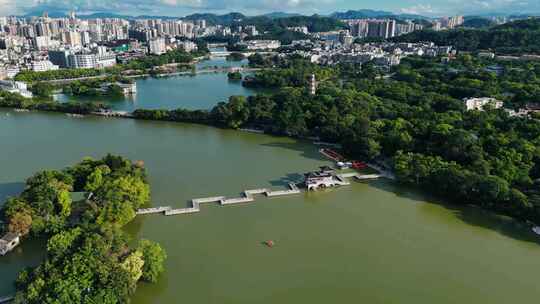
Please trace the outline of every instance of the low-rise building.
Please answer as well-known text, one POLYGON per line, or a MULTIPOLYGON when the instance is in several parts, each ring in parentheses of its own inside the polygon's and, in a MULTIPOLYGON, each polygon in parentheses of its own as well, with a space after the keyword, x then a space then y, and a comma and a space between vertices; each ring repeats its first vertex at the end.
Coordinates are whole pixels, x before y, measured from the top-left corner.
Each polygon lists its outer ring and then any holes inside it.
POLYGON ((166 48, 165 39, 161 38, 155 38, 148 41, 148 50, 149 54, 158 55, 160 55, 166 53, 166 48))
POLYGON ((110 67, 116 65, 116 54, 97 54, 89 53, 85 54, 84 52, 79 54, 72 54, 68 56, 68 67, 73 68, 81 68, 85 69, 96 68, 103 68, 110 67))
POLYGON ((315 190, 323 188, 335 187, 338 183, 335 177, 335 171, 328 167, 321 167, 319 171, 310 172, 303 175, 305 179, 304 181, 305 185, 308 190, 315 190))
POLYGON ((302 33, 306 35, 309 34, 309 30, 307 26, 299 26, 297 27, 288 27, 287 29, 291 31, 302 33))
POLYGON ((47 60, 42 60, 44 61, 33 61, 30 66, 31 70, 37 72, 49 71, 54 70, 58 70, 59 68, 59 66, 58 65, 54 65, 51 61, 47 60))
POLYGON ((26 83, 18 81, 7 80, 3 80, 1 81, 0 82, 0 90, 6 91, 12 93, 20 94, 22 96, 27 98, 31 98, 33 97, 32 92, 28 91, 26 83))
POLYGON ((4 255, 11 251, 17 246, 19 245, 20 241, 20 237, 18 234, 12 233, 6 233, 0 240, 0 255, 4 255))
POLYGON ((197 44, 191 41, 178 41, 177 44, 178 47, 186 52, 188 52, 197 51, 198 47, 197 44))
POLYGON ((20 68, 16 66, 11 66, 6 69, 6 74, 7 78, 12 78, 16 76, 20 71, 20 68))
POLYGON ((282 46, 281 45, 280 41, 276 40, 249 40, 251 41, 246 41, 242 44, 246 46, 248 50, 272 50, 277 49, 282 46))
POLYGON ((136 94, 137 90, 136 82, 130 83, 123 83, 117 82, 116 85, 121 88, 124 95, 132 95, 136 94))
POLYGON ((476 110, 483 111, 485 107, 489 105, 496 109, 502 108, 504 104, 503 103, 503 102, 494 98, 487 97, 483 97, 481 98, 465 98, 464 101, 466 108, 468 111, 472 110, 476 110))
POLYGON ((136 94, 137 90, 137 87, 135 82, 131 83, 127 83, 115 82, 113 83, 105 83, 101 85, 100 90, 105 93, 113 86, 117 86, 121 90, 122 94, 127 95, 132 95, 136 94))

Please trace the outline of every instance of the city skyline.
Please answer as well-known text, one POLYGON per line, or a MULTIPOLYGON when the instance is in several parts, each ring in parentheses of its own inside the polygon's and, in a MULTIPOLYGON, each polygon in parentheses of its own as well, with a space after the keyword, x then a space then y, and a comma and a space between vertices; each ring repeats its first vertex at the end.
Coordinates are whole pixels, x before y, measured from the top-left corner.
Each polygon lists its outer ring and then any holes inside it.
POLYGON ((73 10, 83 14, 101 12, 114 13, 128 15, 148 15, 183 16, 195 13, 210 13, 221 14, 231 12, 239 12, 249 15, 256 15, 279 11, 284 12, 304 14, 317 14, 326 15, 339 11, 367 9, 387 11, 398 14, 415 14, 431 17, 449 15, 502 14, 540 14, 540 2, 524 0, 474 0, 470 1, 460 0, 434 0, 421 2, 410 0, 401 1, 389 0, 380 0, 375 6, 372 1, 362 0, 287 0, 283 1, 275 0, 171 0, 160 0, 156 1, 146 0, 17 0, 0 0, 0 15, 22 15, 34 12, 44 11, 61 12, 73 10))

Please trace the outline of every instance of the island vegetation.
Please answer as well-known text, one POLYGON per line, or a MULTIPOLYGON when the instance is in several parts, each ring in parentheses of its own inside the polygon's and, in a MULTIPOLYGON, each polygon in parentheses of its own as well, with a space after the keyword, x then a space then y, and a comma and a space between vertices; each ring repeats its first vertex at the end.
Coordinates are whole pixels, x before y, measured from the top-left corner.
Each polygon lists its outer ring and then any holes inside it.
POLYGON ((227 75, 229 80, 234 81, 241 81, 243 77, 242 73, 238 71, 234 71, 236 72, 229 72, 227 75))
POLYGON ((63 93, 76 96, 109 96, 116 97, 124 95, 123 91, 119 84, 130 84, 134 82, 134 79, 118 76, 108 76, 110 77, 95 79, 77 80, 62 85, 56 86, 61 88, 63 93))
POLYGON ((243 53, 237 52, 233 52, 227 56, 226 59, 229 61, 241 61, 245 59, 245 55, 243 53))
POLYGON ((2 228, 25 238, 47 238, 45 261, 39 266, 23 270, 17 278, 15 303, 129 303, 129 297, 135 292, 138 281, 155 282, 164 270, 165 251, 156 243, 146 240, 140 240, 137 245, 130 241, 128 236, 121 228, 134 219, 138 208, 148 204, 150 197, 150 189, 142 162, 134 163, 120 156, 108 155, 100 160, 88 158, 77 164, 60 171, 56 170, 49 170, 36 173, 26 181, 26 188, 19 196, 8 199, 0 211, 0 215, 6 225, 2 228))
MULTIPOLYGON (((56 112, 78 114, 87 114, 110 108, 106 104, 98 102, 93 103, 87 102, 71 102, 61 103, 53 100, 50 95, 44 96, 37 96, 33 98, 25 98, 18 94, 4 91, 0 91, 0 108, 11 108, 29 110, 35 110, 51 112, 56 112)), ((46 92, 41 94, 47 94, 46 92)))

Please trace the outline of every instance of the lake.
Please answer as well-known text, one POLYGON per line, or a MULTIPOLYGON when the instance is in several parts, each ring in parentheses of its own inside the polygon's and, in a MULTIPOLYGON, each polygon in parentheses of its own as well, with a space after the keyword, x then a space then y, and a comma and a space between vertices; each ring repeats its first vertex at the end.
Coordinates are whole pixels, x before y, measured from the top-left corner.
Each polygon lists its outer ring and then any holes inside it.
MULTIPOLYGON (((487 303, 536 302, 540 296, 537 280, 540 267, 540 248, 537 238, 525 228, 508 220, 476 209, 445 205, 432 198, 384 180, 367 183, 354 182, 351 186, 283 198, 259 199, 254 203, 238 206, 205 205, 199 214, 168 217, 157 215, 139 217, 126 228, 135 238, 144 237, 161 243, 168 253, 167 270, 156 284, 140 284, 133 303, 338 303, 487 303), (274 248, 268 248, 260 243, 268 239, 276 241, 274 248)), ((287 138, 240 132, 196 125, 93 117, 70 118, 63 114, 19 113, 2 110, 0 114, 0 200, 20 192, 26 178, 38 170, 66 167, 86 156, 100 157, 109 152, 124 155, 134 160, 144 160, 151 184, 153 205, 185 206, 191 198, 219 195, 236 195, 244 189, 258 187, 283 188, 288 181, 300 179, 303 173, 328 163, 310 143, 287 138)), ((12 293, 16 273, 24 266, 38 264, 43 257, 43 241, 31 240, 0 260, 0 295, 12 293)))
MULTIPOLYGON (((243 87, 240 81, 229 81, 226 73, 220 72, 218 73, 199 74, 195 76, 186 75, 178 76, 171 76, 159 78, 153 78, 149 77, 136 79, 137 89, 137 93, 131 96, 109 97, 111 96, 95 97, 80 97, 61 94, 55 96, 56 100, 63 102, 72 101, 103 102, 109 105, 112 109, 122 111, 132 111, 136 109, 172 109, 183 108, 192 110, 199 109, 210 109, 219 102, 226 102, 231 95, 240 95, 247 96, 255 94, 264 90, 251 89, 243 87)), ((247 60, 237 62, 233 61, 228 61, 224 58, 211 58, 213 59, 202 61, 197 64, 197 69, 200 70, 210 69, 214 67, 236 67, 248 64, 247 60)))

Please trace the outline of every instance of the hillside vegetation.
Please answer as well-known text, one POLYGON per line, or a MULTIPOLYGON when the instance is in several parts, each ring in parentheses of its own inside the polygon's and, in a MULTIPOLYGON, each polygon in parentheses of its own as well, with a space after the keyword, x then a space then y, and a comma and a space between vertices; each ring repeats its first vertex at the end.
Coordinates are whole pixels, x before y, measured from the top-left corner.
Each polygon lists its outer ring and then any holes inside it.
POLYGON ((540 18, 532 18, 513 22, 487 29, 475 29, 461 28, 445 31, 424 30, 415 32, 392 39, 399 42, 410 42, 431 41, 438 45, 454 45, 458 50, 469 51, 473 51, 489 49, 493 50, 501 54, 520 54, 527 53, 540 54, 540 18))

